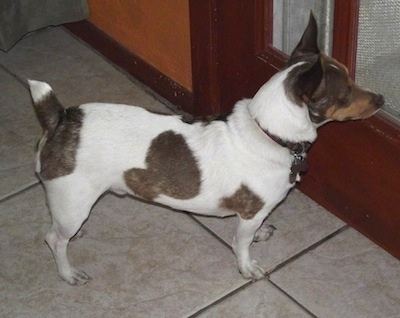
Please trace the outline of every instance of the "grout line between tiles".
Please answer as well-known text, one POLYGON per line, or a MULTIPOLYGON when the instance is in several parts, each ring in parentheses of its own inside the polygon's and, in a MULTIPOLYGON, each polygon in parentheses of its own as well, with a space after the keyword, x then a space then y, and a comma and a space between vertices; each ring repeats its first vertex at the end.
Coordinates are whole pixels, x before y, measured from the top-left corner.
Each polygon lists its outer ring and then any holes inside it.
MULTIPOLYGON (((302 256, 315 249, 329 240, 335 237, 341 233, 349 228, 350 226, 346 224, 340 228, 303 250, 281 263, 274 268, 268 272, 268 276, 284 267, 285 266, 290 263, 293 262, 302 256)), ((189 318, 194 318, 204 313, 211 308, 215 306, 232 296, 249 286, 254 282, 249 281, 248 282, 234 290, 225 295, 208 305, 207 305, 188 317, 189 318)), ((292 296, 280 287, 270 279, 268 277, 268 281, 275 288, 284 295, 291 301, 312 317, 315 318, 319 318, 317 316, 304 306, 292 296)), ((214 232, 207 227, 192 215, 188 214, 189 217, 206 231, 210 234, 222 244, 231 250, 231 246, 214 232)))
POLYGON ((196 223, 206 231, 210 234, 216 239, 223 245, 228 248, 228 249, 232 251, 232 248, 230 244, 229 244, 224 240, 220 237, 214 232, 202 223, 196 218, 192 215, 188 213, 188 216, 196 223))
POLYGON ((312 317, 315 318, 319 318, 307 308, 298 301, 275 283, 273 281, 269 280, 268 281, 269 283, 281 293, 303 310, 307 313, 312 317))
POLYGON ((254 284, 253 283, 252 281, 249 281, 244 284, 230 292, 226 294, 220 298, 213 302, 208 305, 207 305, 188 317, 189 318, 193 318, 197 317, 201 314, 205 312, 209 309, 217 305, 227 299, 236 294, 250 285, 254 284))
POLYGON ((271 270, 268 272, 268 276, 278 271, 288 264, 293 262, 304 255, 311 251, 315 249, 329 240, 338 235, 349 228, 350 228, 350 226, 346 224, 337 230, 318 241, 307 248, 306 248, 288 259, 279 264, 271 270))
POLYGON ((23 188, 22 188, 11 194, 9 194, 1 198, 0 199, 0 203, 2 203, 19 195, 35 187, 41 183, 38 181, 37 181, 33 183, 23 188))
POLYGON ((29 90, 29 87, 27 81, 26 81, 22 78, 16 73, 10 69, 2 63, 0 63, 0 67, 5 73, 9 75, 13 78, 18 82, 24 86, 25 88, 29 90))

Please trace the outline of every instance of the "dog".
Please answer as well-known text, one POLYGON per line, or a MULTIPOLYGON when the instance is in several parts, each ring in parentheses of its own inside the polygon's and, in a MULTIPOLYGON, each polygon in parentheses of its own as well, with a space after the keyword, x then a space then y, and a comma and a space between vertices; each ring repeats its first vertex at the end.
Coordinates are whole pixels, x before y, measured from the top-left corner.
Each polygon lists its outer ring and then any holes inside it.
POLYGON ((254 240, 266 240, 272 231, 262 223, 277 204, 281 202, 306 169, 306 152, 317 136, 317 128, 330 121, 365 119, 375 114, 385 102, 382 96, 358 87, 350 77, 347 67, 320 51, 317 44, 317 23, 312 14, 300 41, 289 58, 288 65, 262 86, 253 98, 238 101, 229 115, 204 120, 178 115, 156 114, 139 107, 119 104, 93 103, 67 108, 62 107, 48 83, 28 80, 36 114, 43 129, 43 135, 38 144, 36 159, 36 171, 44 186, 52 219, 52 226, 45 238, 53 254, 60 276, 70 284, 85 284, 89 279, 89 275, 70 265, 67 255, 68 243, 89 216, 93 204, 106 191, 130 195, 178 210, 219 217, 237 215, 238 223, 232 246, 240 273, 247 279, 257 280, 265 277, 265 271, 250 255, 250 246, 254 240))

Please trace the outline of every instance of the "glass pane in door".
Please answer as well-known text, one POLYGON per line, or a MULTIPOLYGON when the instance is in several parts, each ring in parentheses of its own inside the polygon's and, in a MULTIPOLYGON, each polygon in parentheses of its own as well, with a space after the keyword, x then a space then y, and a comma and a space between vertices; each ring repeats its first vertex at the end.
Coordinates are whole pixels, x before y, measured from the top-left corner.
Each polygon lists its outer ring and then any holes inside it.
POLYGON ((273 0, 273 46, 278 49, 288 54, 290 54, 299 41, 309 20, 310 9, 311 11, 312 9, 317 19, 319 31, 319 43, 321 50, 330 55, 332 46, 333 17, 334 5, 334 0, 273 0))
POLYGON ((396 118, 400 120, 400 1, 396 0, 360 0, 358 45, 356 71, 356 80, 358 83, 384 95, 386 102, 384 110, 396 118))

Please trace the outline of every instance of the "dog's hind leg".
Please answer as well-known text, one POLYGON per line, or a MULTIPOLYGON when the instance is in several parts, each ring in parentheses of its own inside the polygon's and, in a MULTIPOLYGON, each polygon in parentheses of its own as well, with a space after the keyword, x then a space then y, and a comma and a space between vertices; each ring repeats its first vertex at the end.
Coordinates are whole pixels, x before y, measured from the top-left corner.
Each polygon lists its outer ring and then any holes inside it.
POLYGON ((46 235, 46 241, 53 253, 58 269, 59 274, 64 280, 73 285, 80 284, 85 284, 90 278, 86 273, 73 267, 68 260, 67 251, 68 244, 70 240, 79 230, 84 222, 88 217, 91 209, 97 198, 101 195, 102 191, 91 188, 87 181, 80 180, 72 183, 67 180, 47 181, 45 184, 48 202, 52 217, 52 226, 50 230, 46 235))
POLYGON ((243 277, 248 279, 257 280, 265 278, 265 272, 263 268, 258 265, 256 261, 251 259, 250 254, 250 246, 254 239, 255 234, 262 224, 265 217, 265 212, 264 214, 264 218, 260 212, 252 219, 244 219, 238 216, 238 223, 236 233, 234 237, 232 247, 237 259, 238 267, 243 277))

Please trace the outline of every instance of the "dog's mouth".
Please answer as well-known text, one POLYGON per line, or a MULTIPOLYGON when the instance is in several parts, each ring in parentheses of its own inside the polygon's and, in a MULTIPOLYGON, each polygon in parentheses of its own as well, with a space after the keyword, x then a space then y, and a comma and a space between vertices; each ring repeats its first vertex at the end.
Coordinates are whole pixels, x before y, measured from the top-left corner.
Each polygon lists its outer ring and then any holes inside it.
POLYGON ((339 119, 339 121, 347 121, 362 120, 366 120, 372 117, 376 114, 381 110, 379 107, 378 109, 368 110, 363 111, 361 114, 355 116, 351 116, 343 118, 344 119, 339 119))
POLYGON ((377 96, 373 101, 373 106, 369 109, 365 110, 360 116, 359 118, 362 119, 367 119, 373 116, 379 112, 382 108, 385 103, 384 97, 381 95, 377 95, 377 96))
POLYGON ((376 114, 381 110, 381 108, 377 108, 377 109, 367 112, 362 117, 362 119, 367 119, 374 116, 376 114))

